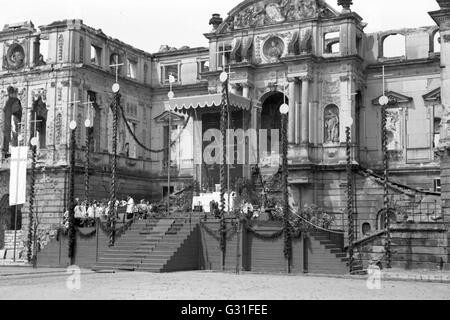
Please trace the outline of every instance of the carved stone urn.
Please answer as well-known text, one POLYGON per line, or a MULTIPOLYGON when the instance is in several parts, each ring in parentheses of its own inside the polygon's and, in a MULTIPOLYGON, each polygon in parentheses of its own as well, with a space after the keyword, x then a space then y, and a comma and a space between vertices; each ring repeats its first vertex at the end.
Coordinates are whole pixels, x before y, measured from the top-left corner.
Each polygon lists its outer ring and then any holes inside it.
POLYGON ((347 13, 351 12, 351 10, 350 8, 353 3, 352 0, 338 0, 338 5, 343 7, 342 13, 347 13))
POLYGON ((221 18, 220 14, 213 14, 212 17, 209 22, 210 23, 208 24, 213 26, 213 30, 217 30, 219 26, 223 23, 223 18, 221 18))

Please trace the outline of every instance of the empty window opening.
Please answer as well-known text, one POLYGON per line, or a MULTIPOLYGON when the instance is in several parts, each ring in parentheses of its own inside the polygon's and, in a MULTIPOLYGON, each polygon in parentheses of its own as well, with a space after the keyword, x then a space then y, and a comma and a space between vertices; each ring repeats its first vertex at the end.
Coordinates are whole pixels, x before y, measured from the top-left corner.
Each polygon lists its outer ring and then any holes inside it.
POLYGON ((113 53, 110 57, 110 68, 111 72, 115 74, 116 72, 116 68, 118 68, 118 74, 120 75, 122 72, 122 66, 115 66, 113 65, 118 65, 123 63, 122 57, 118 54, 117 53, 113 53))
POLYGON ((440 178, 436 178, 435 180, 434 178, 434 191, 437 192, 441 192, 441 180, 440 178))
POLYGON ((96 46, 92 45, 91 48, 91 62, 92 64, 100 66, 101 64, 101 57, 102 49, 96 46))
POLYGON ((200 79, 202 73, 208 72, 210 70, 210 66, 209 61, 205 60, 206 61, 199 61, 198 64, 198 79, 200 79))
POLYGON ((38 149, 46 149, 46 142, 47 112, 48 112, 46 104, 42 100, 39 96, 38 100, 33 103, 32 112, 31 134, 31 138, 36 137, 38 140, 38 149))
POLYGON ((179 65, 177 64, 173 64, 171 65, 166 65, 161 67, 161 82, 164 84, 169 84, 169 78, 171 75, 175 78, 175 82, 179 82, 179 65))
POLYGON ((340 51, 340 32, 332 32, 324 34, 324 53, 329 54, 335 53, 339 53, 340 51))
POLYGON ((39 42, 39 48, 38 65, 44 65, 48 62, 49 58, 49 40, 43 39, 42 38, 39 42))
POLYGON ((227 66, 230 64, 231 58, 231 54, 232 48, 230 45, 227 45, 223 46, 219 46, 219 48, 218 53, 219 51, 218 58, 218 69, 220 69, 222 70, 224 65, 227 66))
POLYGON ((390 35, 383 39, 383 57, 387 58, 400 57, 405 56, 406 54, 406 40, 405 36, 398 34, 394 34, 396 35, 390 35))
POLYGON ((433 131, 434 135, 433 140, 433 148, 437 148, 438 144, 439 146, 441 127, 441 118, 434 118, 433 131))
POLYGON ((127 75, 129 78, 136 79, 137 77, 137 62, 132 60, 128 60, 128 70, 127 75))
POLYGON ((362 232, 364 236, 368 236, 370 235, 372 230, 371 231, 371 227, 370 223, 364 223, 362 226, 362 232))

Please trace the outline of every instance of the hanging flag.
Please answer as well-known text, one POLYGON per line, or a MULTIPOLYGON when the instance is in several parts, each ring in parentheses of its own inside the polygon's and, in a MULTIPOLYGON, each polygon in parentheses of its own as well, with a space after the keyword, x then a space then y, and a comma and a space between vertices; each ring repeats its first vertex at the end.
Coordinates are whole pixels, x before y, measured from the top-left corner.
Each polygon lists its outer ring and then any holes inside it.
POLYGON ((27 167, 28 147, 11 147, 10 170, 10 174, 9 197, 9 205, 11 206, 22 205, 26 203, 27 167))

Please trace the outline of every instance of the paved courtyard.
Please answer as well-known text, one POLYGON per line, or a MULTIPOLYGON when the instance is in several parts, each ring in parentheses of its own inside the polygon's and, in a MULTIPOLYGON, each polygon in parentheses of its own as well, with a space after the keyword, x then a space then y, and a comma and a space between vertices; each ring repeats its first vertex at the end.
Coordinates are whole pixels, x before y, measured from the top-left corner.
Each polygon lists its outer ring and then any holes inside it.
POLYGON ((62 269, 58 274, 53 270, 40 270, 40 274, 28 274, 23 270, 0 271, 0 299, 56 299, 65 300, 84 299, 88 300, 107 299, 120 299, 133 300, 137 299, 164 300, 289 300, 316 299, 324 300, 333 299, 361 299, 365 300, 378 299, 397 300, 401 299, 424 300, 436 299, 445 300, 450 299, 450 284, 442 283, 413 282, 401 281, 381 281, 381 289, 377 290, 368 289, 366 278, 353 279, 307 276, 300 276, 244 274, 240 275, 209 272, 185 272, 166 274, 136 273, 93 273, 89 271, 82 271, 78 283, 78 278, 73 278, 62 269), (71 290, 67 287, 77 287, 80 283, 80 289, 71 290))

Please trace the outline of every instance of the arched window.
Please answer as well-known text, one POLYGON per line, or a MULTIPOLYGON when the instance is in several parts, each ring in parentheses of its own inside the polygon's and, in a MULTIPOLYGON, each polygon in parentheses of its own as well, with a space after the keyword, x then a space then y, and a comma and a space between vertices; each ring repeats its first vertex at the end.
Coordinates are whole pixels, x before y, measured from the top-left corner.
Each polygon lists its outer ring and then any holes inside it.
POLYGON ((324 111, 324 143, 329 144, 336 143, 340 143, 340 126, 339 109, 336 105, 332 104, 326 107, 324 111))
POLYGON ((9 154, 9 150, 10 146, 15 147, 19 145, 20 124, 22 121, 22 106, 20 101, 17 97, 17 89, 10 87, 8 89, 8 99, 4 107, 3 112, 4 119, 3 124, 3 150, 4 154, 9 154))
POLYGON ((364 236, 369 236, 371 233, 371 227, 370 223, 364 223, 362 226, 362 232, 364 236))
POLYGON ((406 39, 404 35, 396 34, 391 34, 393 35, 389 35, 383 39, 382 46, 383 48, 382 55, 384 58, 388 58, 401 57, 406 55, 406 39))
MULTIPOLYGON (((385 228, 385 217, 386 217, 385 213, 386 211, 384 209, 380 211, 377 216, 377 222, 378 230, 384 230, 385 228)), ((389 209, 390 224, 392 224, 396 223, 397 219, 397 217, 394 210, 393 209, 389 209)))
POLYGON ((33 104, 32 113, 31 132, 31 136, 30 138, 34 137, 38 138, 39 143, 38 145, 39 149, 46 149, 46 143, 47 109, 46 104, 42 100, 40 96, 33 104))
POLYGON ((441 36, 439 30, 434 33, 432 41, 433 41, 433 45, 432 50, 433 53, 440 53, 441 51, 441 36))

